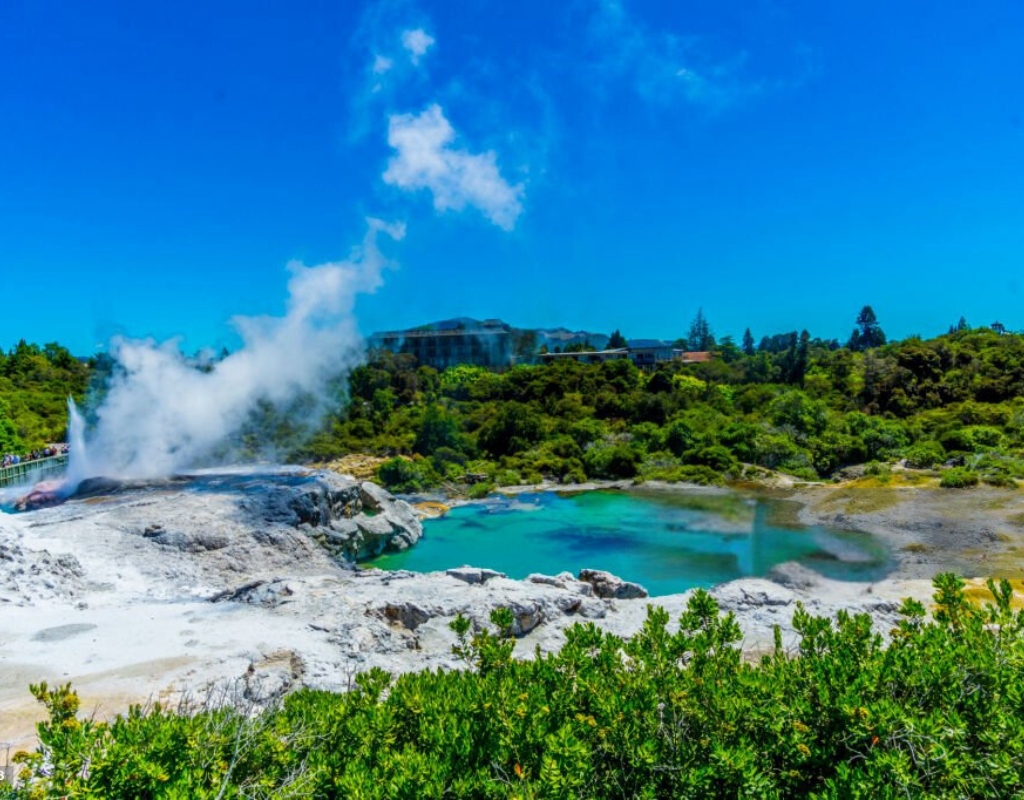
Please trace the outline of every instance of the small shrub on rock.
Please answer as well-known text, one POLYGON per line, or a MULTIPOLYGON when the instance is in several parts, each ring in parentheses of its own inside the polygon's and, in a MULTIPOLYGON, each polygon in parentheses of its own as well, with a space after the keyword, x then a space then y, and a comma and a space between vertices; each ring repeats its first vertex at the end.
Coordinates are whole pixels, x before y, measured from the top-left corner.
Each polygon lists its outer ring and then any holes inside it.
POLYGON ((913 469, 930 469, 944 462, 946 458, 946 452, 938 442, 931 441, 915 444, 906 451, 905 457, 907 466, 913 469))
POLYGON ((940 481, 940 487, 956 489, 967 488, 977 486, 979 482, 979 477, 977 473, 972 470, 961 467, 954 467, 944 471, 941 476, 940 481))
POLYGON ((467 496, 471 499, 483 499, 493 491, 496 486, 490 482, 482 482, 473 485, 468 489, 467 496))

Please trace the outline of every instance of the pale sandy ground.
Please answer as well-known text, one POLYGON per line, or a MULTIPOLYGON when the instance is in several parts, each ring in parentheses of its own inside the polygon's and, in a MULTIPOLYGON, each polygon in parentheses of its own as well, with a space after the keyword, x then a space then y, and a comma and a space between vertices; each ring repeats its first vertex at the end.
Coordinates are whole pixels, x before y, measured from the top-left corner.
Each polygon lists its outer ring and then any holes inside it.
MULTIPOLYGON (((446 576, 357 577, 333 568, 330 561, 305 548, 291 560, 283 554, 266 569, 241 562, 243 549, 196 555, 156 549, 124 521, 182 506, 179 498, 172 495, 112 510, 84 503, 57 516, 47 511, 18 516, 0 515, 0 543, 23 548, 23 567, 33 552, 72 553, 82 566, 82 576, 48 578, 48 561, 12 580, 10 592, 0 595, 0 750, 32 747, 41 709, 26 691, 29 682, 72 683, 83 699, 83 710, 104 717, 124 711, 129 703, 177 696, 215 684, 241 680, 254 669, 279 683, 343 689, 357 670, 379 665, 397 671, 452 664, 447 623, 457 610, 485 619, 487 608, 506 603, 534 604, 547 618, 517 644, 520 655, 560 645, 565 627, 580 618, 551 611, 567 596, 565 590, 497 579, 484 586, 469 586, 446 576), (211 603, 206 599, 213 590, 236 587, 254 577, 284 577, 292 593, 285 604, 270 608, 236 602, 211 603), (386 603, 427 609, 430 619, 412 631, 380 615, 386 603)), ((823 615, 841 608, 870 612, 883 632, 896 620, 895 610, 903 597, 929 598, 931 575, 950 566, 968 575, 1024 573, 1024 492, 893 490, 870 496, 816 487, 796 492, 801 518, 872 531, 892 544, 899 564, 891 578, 872 584, 834 582, 800 570, 780 571, 777 583, 756 579, 733 582, 715 591, 724 608, 737 612, 749 651, 769 647, 773 626, 780 623, 792 644, 789 623, 796 599, 823 615)), ((597 625, 627 635, 642 624, 648 601, 596 601, 608 609, 597 625)), ((675 619, 686 604, 686 594, 656 599, 675 619)), ((0 584, 11 564, 0 547, 0 584)))
POLYGON ((28 695, 27 686, 45 680, 51 685, 71 682, 82 698, 82 710, 103 716, 124 710, 128 703, 157 699, 175 699, 182 688, 196 689, 245 674, 249 665, 277 651, 327 651, 323 636, 288 616, 267 614, 263 608, 231 603, 182 602, 156 603, 142 601, 130 604, 95 605, 82 610, 71 604, 52 603, 36 607, 0 609, 0 742, 11 742, 16 750, 34 742, 34 723, 43 717, 40 706, 28 695))

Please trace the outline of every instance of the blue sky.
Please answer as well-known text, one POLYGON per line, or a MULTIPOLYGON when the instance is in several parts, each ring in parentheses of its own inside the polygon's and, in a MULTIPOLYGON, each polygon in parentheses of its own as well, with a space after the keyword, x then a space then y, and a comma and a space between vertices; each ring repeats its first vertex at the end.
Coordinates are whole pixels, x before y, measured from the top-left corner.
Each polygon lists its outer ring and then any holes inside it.
POLYGON ((363 239, 369 217, 406 225, 404 239, 379 243, 392 263, 377 293, 360 298, 356 310, 363 333, 454 316, 500 317, 520 326, 565 326, 670 339, 682 334, 700 306, 718 335, 769 334, 807 327, 813 335, 846 338, 860 307, 871 303, 889 336, 940 333, 958 319, 1024 330, 1024 4, 994 0, 971 9, 964 2, 645 2, 638 0, 387 2, 136 3, 4 0, 0 12, 0 343, 59 340, 83 355, 115 335, 182 337, 185 349, 236 344, 229 318, 283 313, 290 260, 312 264, 344 258, 363 239))

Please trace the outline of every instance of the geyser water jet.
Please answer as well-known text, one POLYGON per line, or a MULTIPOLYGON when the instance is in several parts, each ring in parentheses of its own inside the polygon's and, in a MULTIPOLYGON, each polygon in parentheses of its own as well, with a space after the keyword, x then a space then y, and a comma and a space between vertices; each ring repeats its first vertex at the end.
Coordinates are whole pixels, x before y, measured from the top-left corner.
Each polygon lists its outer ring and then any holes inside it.
POLYGON ((206 370, 198 370, 184 359, 175 340, 159 344, 151 340, 114 339, 110 353, 118 365, 89 431, 73 403, 69 404, 70 461, 67 484, 71 493, 84 478, 99 475, 121 478, 150 478, 170 475, 206 459, 227 437, 241 428, 261 402, 280 408, 302 396, 323 397, 327 384, 362 361, 364 350, 353 313, 356 295, 373 292, 381 285, 381 272, 388 263, 376 245, 381 231, 397 241, 404 236, 404 225, 368 219, 367 234, 346 260, 309 267, 297 262, 289 265, 288 300, 283 317, 236 317, 231 321, 243 340, 243 346, 206 370))

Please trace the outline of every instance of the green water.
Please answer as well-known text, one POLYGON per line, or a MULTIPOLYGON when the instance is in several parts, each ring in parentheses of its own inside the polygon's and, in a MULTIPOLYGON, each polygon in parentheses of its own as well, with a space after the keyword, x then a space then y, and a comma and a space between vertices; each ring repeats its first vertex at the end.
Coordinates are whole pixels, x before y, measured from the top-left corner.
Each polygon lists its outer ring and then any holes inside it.
POLYGON ((781 501, 751 498, 736 494, 638 493, 600 491, 568 495, 540 493, 457 507, 441 519, 425 521, 423 540, 406 552, 378 557, 368 563, 381 568, 430 572, 466 564, 498 570, 519 579, 533 572, 553 574, 566 570, 575 574, 582 568, 604 569, 643 585, 655 596, 708 586, 745 576, 763 576, 776 564, 795 560, 830 578, 871 581, 884 575, 891 566, 884 546, 869 535, 818 527, 801 527, 788 520, 793 510, 781 501))

